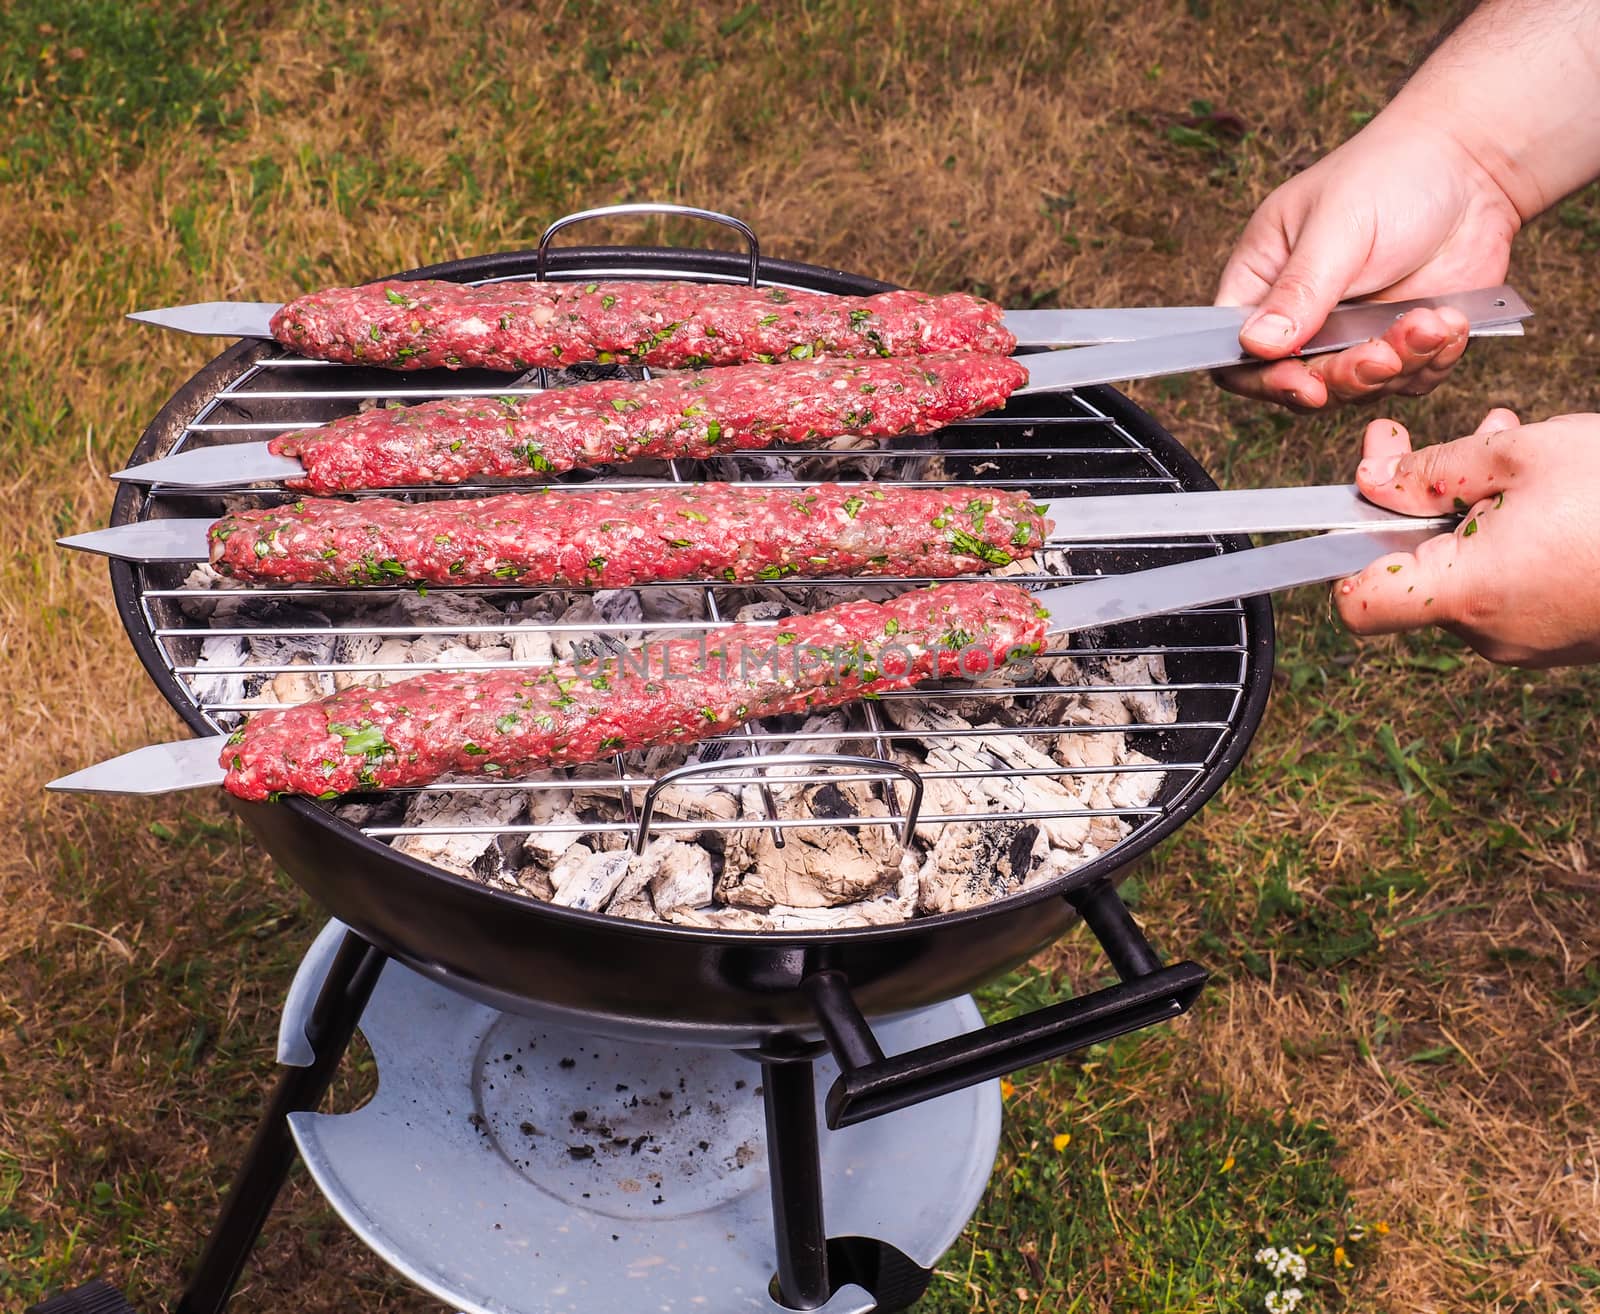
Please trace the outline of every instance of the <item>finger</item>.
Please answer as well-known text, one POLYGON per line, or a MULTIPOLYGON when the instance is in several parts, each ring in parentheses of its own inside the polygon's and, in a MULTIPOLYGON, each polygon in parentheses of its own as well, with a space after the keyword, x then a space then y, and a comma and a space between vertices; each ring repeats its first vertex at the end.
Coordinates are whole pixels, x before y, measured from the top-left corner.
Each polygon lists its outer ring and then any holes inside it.
POLYGON ((1289 255, 1289 243, 1281 222, 1276 197, 1269 197, 1251 217, 1229 257, 1220 278, 1214 304, 1227 306, 1259 304, 1289 255))
POLYGON ((1348 402, 1375 395, 1383 391, 1403 374, 1402 360, 1396 350, 1386 341, 1380 339, 1357 345, 1340 352, 1314 357, 1309 364, 1310 371, 1322 379, 1330 395, 1339 401, 1348 402))
POLYGON ((1384 334, 1384 340, 1393 347, 1399 362, 1398 374, 1381 390, 1395 395, 1420 396, 1430 392, 1440 384, 1465 351, 1471 327, 1465 316, 1452 308, 1437 310, 1422 308, 1405 314, 1384 334))
POLYGON ((1470 339, 1470 330, 1464 328, 1458 333, 1453 333, 1428 364, 1419 369, 1419 375, 1435 383, 1440 382, 1463 357, 1469 345, 1470 339))
POLYGON ((1448 366, 1438 367, 1428 366, 1418 371, 1404 382, 1408 395, 1425 395, 1433 391, 1449 377, 1452 369, 1448 366))
POLYGON ((1452 327, 1440 311, 1420 307, 1401 316, 1384 332, 1383 339, 1393 347, 1404 371, 1410 373, 1432 362, 1437 354, 1449 343, 1452 335, 1452 327))
POLYGON ((1427 366, 1454 364, 1464 350, 1470 331, 1470 323, 1464 314, 1453 308, 1436 309, 1418 308, 1400 317, 1383 336, 1397 351, 1405 372, 1410 373, 1427 366))
POLYGON ((1370 467, 1387 458, 1397 458, 1411 452, 1412 448, 1409 432, 1404 426, 1390 419, 1375 419, 1368 424, 1363 434, 1362 464, 1370 467))
POLYGON ((1441 534, 1425 541, 1412 553, 1393 553, 1377 560, 1357 575, 1340 582, 1334 589, 1334 604, 1343 623, 1354 633, 1368 635, 1401 632, 1432 624, 1451 625, 1460 619, 1468 572, 1462 567, 1463 543, 1458 532, 1441 534))
POLYGON ((1514 483, 1521 466, 1518 437, 1520 429, 1511 413, 1498 408, 1488 414, 1471 436, 1413 451, 1363 461, 1357 468, 1357 482, 1363 494, 1380 505, 1412 515, 1437 515, 1501 493, 1514 483))
POLYGON ((1481 436, 1513 429, 1520 425, 1520 421, 1515 412, 1505 407, 1495 407, 1490 409, 1474 431, 1474 436, 1481 436))
POLYGON ((1297 351, 1321 326, 1329 311, 1352 285, 1368 255, 1370 243, 1340 207, 1314 209, 1272 285, 1262 297, 1257 311, 1242 327, 1239 340, 1247 350, 1269 359, 1277 359, 1297 351))
POLYGON ((1434 356, 1431 364, 1432 368, 1448 369, 1457 364, 1467 351, 1471 338, 1471 328, 1465 317, 1461 315, 1459 326, 1453 327, 1445 344, 1434 356))
POLYGON ((1326 387, 1300 359, 1290 359, 1259 366, 1244 366, 1216 371, 1214 377, 1221 387, 1240 395, 1288 407, 1298 411, 1314 411, 1326 405, 1329 399, 1326 387))

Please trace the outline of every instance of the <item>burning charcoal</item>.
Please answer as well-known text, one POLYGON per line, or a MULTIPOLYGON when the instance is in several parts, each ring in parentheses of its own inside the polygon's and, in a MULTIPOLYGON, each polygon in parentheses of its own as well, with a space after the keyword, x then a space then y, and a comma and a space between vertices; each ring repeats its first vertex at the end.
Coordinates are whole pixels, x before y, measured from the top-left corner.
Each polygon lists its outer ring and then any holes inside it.
POLYGON ((553 665, 556 661, 553 638, 549 632, 540 627, 544 622, 523 621, 508 634, 511 659, 520 665, 538 667, 553 665))
POLYGON ((725 789, 703 784, 694 785, 670 786, 657 795, 655 809, 657 816, 687 820, 730 821, 739 815, 740 805, 737 797, 725 789))
POLYGON ((946 826, 919 871, 919 911, 931 914, 966 909, 1021 890, 1034 864, 1035 844, 1039 837, 1038 827, 1030 823, 998 821, 975 825, 946 826))
POLYGON ((778 585, 757 595, 780 598, 794 611, 810 612, 824 609, 858 599, 865 599, 882 602, 910 590, 915 585, 854 582, 836 585, 823 584, 817 585, 800 584, 778 585))
POLYGON ((658 889, 666 890, 665 897, 676 906, 688 900, 690 906, 711 902, 712 863, 709 852, 701 846, 658 836, 648 842, 643 853, 632 858, 626 873, 613 895, 614 904, 630 903, 644 896, 654 907, 660 905, 662 896, 655 894, 658 889))
POLYGON ((551 881, 555 890, 552 903, 587 911, 602 911, 627 873, 632 851, 620 850, 608 853, 597 853, 581 846, 574 846, 551 870, 551 881))
MULTIPOLYGON (((859 708, 841 708, 807 716, 800 722, 794 739, 775 737, 762 744, 758 750, 764 755, 793 754, 829 754, 849 751, 870 752, 867 745, 856 741, 865 737, 851 730, 864 724, 864 717, 859 708)), ((775 764, 765 769, 764 777, 778 787, 786 775, 805 775, 814 773, 814 768, 798 762, 793 766, 775 764)), ((746 785, 741 790, 745 805, 752 815, 757 815, 756 809, 762 806, 759 792, 754 785, 746 785)), ((793 718, 786 718, 785 724, 791 723, 793 718)), ((719 742, 736 744, 737 740, 719 742)))
MULTIPOLYGON (((1119 685, 1167 684, 1164 656, 1158 652, 1126 656, 1105 657, 1106 678, 1119 685)), ((1172 724, 1178 718, 1177 695, 1171 689, 1153 690, 1122 689, 1121 696, 1132 720, 1153 724, 1172 724)))
POLYGON ((832 907, 799 907, 778 905, 763 909, 728 907, 678 910, 668 918, 672 923, 711 929, 755 931, 802 931, 898 923, 914 915, 917 880, 913 865, 898 879, 891 895, 832 907))
MULTIPOLYGON (((1120 733, 1066 733, 1056 739, 1053 749, 1054 757, 1067 766, 1102 772, 1121 763, 1126 741, 1120 733)), ((1107 704, 1109 712, 1125 713, 1125 707, 1107 704)), ((1096 723, 1080 717, 1078 723, 1086 725, 1096 723)), ((1101 722, 1098 724, 1118 724, 1115 722, 1101 722)))
POLYGON ((326 805, 340 819, 357 826, 396 825, 402 824, 408 796, 397 794, 376 796, 370 800, 352 801, 343 800, 333 801, 326 805))
POLYGON ((593 596, 593 607, 600 619, 609 624, 627 624, 641 621, 645 617, 639 592, 632 589, 598 590, 593 596))
MULTIPOLYGON (((641 606, 637 593, 630 590, 611 590, 589 595, 576 595, 559 618, 559 624, 569 626, 596 626, 634 623, 641 619, 641 606)), ((589 633, 579 630, 560 631, 552 635, 553 652, 556 662, 593 656, 597 645, 614 650, 640 638, 638 630, 608 630, 589 633)))
MULTIPOLYGON (((739 831, 728 845, 728 860, 716 891, 719 900, 737 906, 765 909, 780 905, 807 908, 828 908, 876 897, 897 881, 900 847, 893 830, 880 824, 857 827, 830 826, 787 829, 783 848, 776 847, 769 829, 739 831)), ((827 783, 803 787, 798 797, 781 799, 779 816, 829 819, 885 815, 884 805, 869 783, 827 783)))
MULTIPOLYGON (((534 787, 528 793, 528 822, 537 826, 571 826, 580 824, 580 819, 574 808, 571 792, 558 789, 542 789, 534 787)), ((532 832, 523 839, 523 856, 548 870, 574 846, 579 834, 571 829, 532 832)), ((535 785, 540 781, 555 778, 552 772, 531 778, 531 783, 535 785)))
POLYGON ((1028 680, 1041 685, 1057 684, 1066 688, 1037 695, 1009 700, 1009 705, 994 719, 1005 724, 1061 724, 1074 720, 1075 710, 1082 705, 1082 695, 1071 690, 1087 681, 1076 660, 1066 657, 1044 657, 1034 660, 1028 680))
MULTIPOLYGON (((500 649, 498 658, 492 649, 470 647, 460 642, 456 635, 428 634, 414 640, 407 650, 406 659, 412 664, 444 668, 476 665, 489 661, 509 659, 509 649, 500 649)), ((397 674, 397 678, 404 678, 403 674, 397 674)))
POLYGON ((194 674, 189 677, 191 692, 200 706, 243 701, 246 692, 245 677, 241 674, 215 674, 213 668, 238 668, 248 663, 248 651, 243 638, 229 635, 213 635, 202 640, 194 674))
POLYGON ((704 848, 676 842, 669 842, 662 847, 649 881, 652 905, 659 915, 669 920, 679 911, 709 906, 713 899, 713 872, 710 854, 704 848))
POLYGON ((703 620, 709 617, 706 601, 707 594, 703 588, 691 586, 673 586, 669 587, 654 587, 640 591, 644 619, 648 622, 670 622, 703 620))
MULTIPOLYGON (((274 673, 253 701, 288 704, 307 702, 334 693, 334 681, 330 674, 323 672, 289 670, 274 673)), ((311 659, 297 653, 288 660, 291 667, 311 666, 311 659)))
POLYGON ((523 808, 523 797, 514 790, 421 791, 411 796, 406 809, 405 826, 483 826, 484 831, 454 834, 405 835, 396 839, 394 846, 399 851, 461 875, 471 876, 481 867, 510 877, 517 867, 510 862, 492 829, 511 824, 523 808))
POLYGON ((647 890, 632 898, 626 901, 614 900, 607 910, 608 914, 633 920, 658 923, 664 920, 656 911, 647 890))
MULTIPOLYGON (((424 596, 416 593, 401 593, 391 605, 388 623, 401 630, 408 625, 434 627, 454 624, 469 625, 503 625, 506 617, 493 604, 478 596, 444 591, 431 591, 424 596)), ((432 635, 427 638, 452 638, 459 644, 473 648, 503 643, 501 636, 494 633, 465 633, 458 636, 432 635)))
MULTIPOLYGON (((330 629, 298 634, 261 633, 248 638, 249 660, 252 665, 279 666, 294 664, 332 664, 337 636, 330 629)), ((286 626, 327 626, 327 618, 300 608, 274 608, 261 620, 268 624, 286 626)), ((331 676, 327 681, 327 690, 332 691, 331 676)))
POLYGON ((221 625, 226 623, 226 618, 238 612, 239 600, 231 597, 206 596, 212 590, 233 586, 234 582, 221 575, 207 561, 194 567, 182 580, 182 588, 189 591, 178 601, 179 608, 187 618, 221 625))
POLYGON ((515 881, 518 888, 527 895, 543 901, 551 901, 554 897, 555 890, 547 868, 534 864, 524 866, 517 871, 515 881))
MULTIPOLYGON (((1165 779, 1164 772, 1158 770, 1121 772, 1110 778, 1106 790, 1110 805, 1119 808, 1140 808, 1150 806, 1165 779)), ((1134 750, 1125 747, 1118 765, 1139 765, 1156 767, 1160 765, 1156 760, 1134 750)))
MULTIPOLYGON (((736 736, 702 741, 687 747, 671 745, 664 745, 645 750, 634 757, 637 771, 645 776, 658 777, 673 769, 690 763, 715 762, 740 754, 740 739, 736 736)), ((737 785, 720 782, 716 775, 697 778, 692 784, 671 787, 658 797, 658 806, 663 806, 668 795, 681 800, 702 796, 709 800, 719 793, 725 793, 734 800, 733 811, 727 811, 727 804, 708 802, 704 805, 703 815, 721 816, 725 811, 728 818, 737 814, 737 785)), ((692 805, 679 803, 680 811, 672 814, 691 817, 702 813, 681 810, 692 805)))
POLYGON ((335 672, 333 678, 335 688, 341 690, 357 685, 375 687, 380 681, 381 673, 368 669, 382 660, 379 655, 385 642, 380 636, 367 634, 348 634, 338 637, 334 649, 334 659, 340 666, 354 668, 335 672))
POLYGON ((784 602, 772 599, 764 599, 743 605, 737 609, 732 618, 735 622, 740 623, 779 619, 791 613, 789 606, 784 602))

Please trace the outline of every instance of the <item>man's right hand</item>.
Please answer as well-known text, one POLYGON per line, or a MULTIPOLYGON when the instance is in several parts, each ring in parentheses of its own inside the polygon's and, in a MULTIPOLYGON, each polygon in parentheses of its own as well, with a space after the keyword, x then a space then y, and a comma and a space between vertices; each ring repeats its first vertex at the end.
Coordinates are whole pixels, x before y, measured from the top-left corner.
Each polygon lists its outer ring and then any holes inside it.
POLYGON ((1404 316, 1380 339, 1308 360, 1286 359, 1314 335, 1335 303, 1354 297, 1396 300, 1495 285, 1505 280, 1512 240, 1522 224, 1518 210, 1492 176, 1448 132, 1390 110, 1345 144, 1273 192, 1254 214, 1227 263, 1217 294, 1217 304, 1260 305, 1239 335, 1245 348, 1271 362, 1219 371, 1218 381, 1231 391, 1303 410, 1388 394, 1419 395, 1437 386, 1466 349, 1469 321, 1457 310, 1416 310, 1404 316))

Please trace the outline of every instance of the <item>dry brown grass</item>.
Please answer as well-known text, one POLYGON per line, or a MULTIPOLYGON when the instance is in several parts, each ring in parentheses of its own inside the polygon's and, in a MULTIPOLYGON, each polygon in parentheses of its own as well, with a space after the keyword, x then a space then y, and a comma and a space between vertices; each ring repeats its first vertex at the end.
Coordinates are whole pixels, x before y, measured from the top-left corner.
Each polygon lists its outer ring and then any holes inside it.
MULTIPOLYGON (((204 344, 122 326, 123 310, 189 299, 261 296, 529 242, 556 213, 626 198, 711 204, 752 221, 770 252, 930 287, 979 287, 1005 300, 1107 305, 1205 300, 1233 235, 1270 185, 1346 134, 1380 99, 1438 16, 1427 7, 1017 3, 799 3, 736 27, 741 5, 667 3, 618 11, 448 1, 358 20, 313 0, 296 7, 237 7, 238 29, 260 32, 261 58, 231 95, 234 135, 173 133, 131 161, 80 149, 39 178, 0 186, 0 344, 9 403, 0 420, 0 711, 12 747, 0 764, 0 1067, 0 1198, 41 1226, 34 1278, 81 1278, 98 1258, 142 1296, 172 1290, 245 1137, 270 1067, 269 1041, 283 983, 317 918, 208 797, 128 805, 43 798, 41 783, 66 768, 173 733, 176 722, 138 670, 113 613, 102 566, 52 548, 56 533, 100 524, 111 494, 106 478, 161 402, 208 354, 204 344), (1199 150, 1168 137, 1201 99, 1251 133, 1199 150)), ((1234 944, 1248 943, 1268 849, 1292 837, 1305 856, 1291 884, 1305 901, 1391 864, 1398 815, 1416 813, 1415 865, 1437 877, 1404 911, 1428 918, 1337 968, 1272 958, 1261 976, 1222 956, 1228 977, 1169 1040, 1177 1089, 1215 1088, 1239 1111, 1286 1108, 1328 1121, 1344 1150, 1339 1165, 1368 1214, 1394 1226, 1352 1300, 1396 1310, 1551 1309, 1600 1247, 1594 1092, 1600 1072, 1596 1010, 1570 1001, 1593 961, 1592 679, 1488 674, 1478 664, 1426 679, 1404 664, 1406 645, 1373 645, 1354 667, 1312 598, 1289 603, 1283 630, 1294 659, 1333 673, 1327 689, 1283 690, 1248 770, 1149 877, 1141 912, 1173 948, 1224 918, 1234 944), (1406 795, 1378 760, 1298 791, 1279 786, 1278 769, 1331 738, 1317 718, 1330 707, 1397 728, 1401 743, 1476 724, 1512 763, 1498 784, 1452 776, 1448 810, 1406 795), (1491 821, 1521 831, 1526 844, 1490 850, 1481 839, 1491 821), (1396 1056, 1443 1046, 1460 1057, 1420 1067, 1396 1056), (1404 1047, 1371 1044, 1378 1020, 1404 1047)), ((1404 410, 1429 434, 1464 433, 1489 402, 1512 401, 1533 414, 1592 406, 1597 344, 1586 230, 1550 224, 1525 236, 1513 274, 1541 312, 1536 337, 1479 351, 1451 390, 1404 410)), ((1270 425, 1259 412, 1192 380, 1136 390, 1157 416, 1235 484, 1329 478, 1349 466, 1353 419, 1270 425)), ((285 1204, 240 1295, 240 1309, 424 1308, 342 1233, 301 1184, 285 1204)), ((1115 1272, 1067 1274, 1088 1309, 1113 1308, 1115 1272)))

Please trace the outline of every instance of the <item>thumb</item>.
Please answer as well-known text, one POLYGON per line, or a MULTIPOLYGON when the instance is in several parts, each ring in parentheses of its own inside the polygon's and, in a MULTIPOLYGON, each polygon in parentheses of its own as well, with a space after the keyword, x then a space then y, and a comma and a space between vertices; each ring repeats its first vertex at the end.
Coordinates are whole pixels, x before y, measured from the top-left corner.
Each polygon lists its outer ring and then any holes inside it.
POLYGON ((1389 509, 1413 515, 1438 515, 1454 510, 1463 512, 1475 502, 1504 491, 1513 482, 1519 467, 1518 418, 1505 408, 1494 408, 1470 436, 1410 452, 1405 430, 1389 421, 1376 421, 1367 429, 1366 456, 1357 467, 1357 484, 1364 496, 1389 509), (1393 432, 1391 438, 1377 432, 1386 427, 1393 432))
POLYGON ((1253 354, 1274 360, 1295 353, 1318 331, 1327 315, 1353 285, 1369 255, 1371 242, 1346 213, 1335 213, 1340 208, 1323 205, 1313 211, 1295 241, 1287 259, 1240 332, 1241 344, 1253 354))

